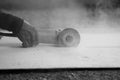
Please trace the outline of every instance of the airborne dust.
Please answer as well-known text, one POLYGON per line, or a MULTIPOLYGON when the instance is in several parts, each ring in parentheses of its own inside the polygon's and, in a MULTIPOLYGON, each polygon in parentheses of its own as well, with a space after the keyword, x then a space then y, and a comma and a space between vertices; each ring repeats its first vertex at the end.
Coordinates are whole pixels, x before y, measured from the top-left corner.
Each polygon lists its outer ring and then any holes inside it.
POLYGON ((44 28, 45 29, 49 29, 47 28, 53 29, 71 27, 73 27, 79 30, 81 31, 79 32, 106 32, 119 32, 120 30, 119 26, 120 24, 120 11, 117 0, 115 0, 113 3, 113 0, 33 0, 24 0, 24 2, 20 0, 5 0, 0 2, 0 5, 2 9, 9 12, 13 14, 21 17, 27 20, 28 21, 37 28, 40 29, 44 28))

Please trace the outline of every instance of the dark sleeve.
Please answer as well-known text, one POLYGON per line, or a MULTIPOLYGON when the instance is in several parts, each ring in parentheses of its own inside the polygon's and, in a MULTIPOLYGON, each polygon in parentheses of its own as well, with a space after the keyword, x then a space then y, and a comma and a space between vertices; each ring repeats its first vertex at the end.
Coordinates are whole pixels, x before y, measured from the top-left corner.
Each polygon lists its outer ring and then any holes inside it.
POLYGON ((21 30, 24 20, 16 16, 11 15, 9 18, 11 22, 9 28, 10 26, 11 31, 15 34, 19 32, 21 30))
POLYGON ((0 28, 6 30, 11 31, 16 34, 17 33, 19 32, 23 24, 24 20, 23 19, 18 17, 11 14, 6 13, 2 12, 0 12, 0 28))

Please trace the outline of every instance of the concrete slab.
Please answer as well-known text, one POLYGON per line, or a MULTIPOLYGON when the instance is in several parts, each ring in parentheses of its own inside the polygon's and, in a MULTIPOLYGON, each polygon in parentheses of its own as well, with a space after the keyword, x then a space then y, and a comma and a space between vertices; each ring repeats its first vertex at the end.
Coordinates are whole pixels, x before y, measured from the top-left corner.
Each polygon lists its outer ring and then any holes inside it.
POLYGON ((21 43, 17 38, 13 38, 5 37, 4 38, 0 40, 0 69, 17 69, 36 68, 75 68, 83 68, 97 67, 120 67, 120 33, 81 33, 81 41, 79 46, 75 48, 56 47, 54 45, 48 44, 39 44, 39 46, 32 48, 21 48, 21 43))

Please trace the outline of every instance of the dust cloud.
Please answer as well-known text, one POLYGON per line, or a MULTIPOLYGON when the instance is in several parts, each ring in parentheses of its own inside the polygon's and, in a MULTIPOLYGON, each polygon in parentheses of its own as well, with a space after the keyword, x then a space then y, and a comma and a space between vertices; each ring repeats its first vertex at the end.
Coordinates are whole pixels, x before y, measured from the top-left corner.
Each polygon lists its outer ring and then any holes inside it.
MULTIPOLYGON (((103 4, 102 5, 97 3, 99 1, 95 0, 90 0, 92 1, 84 0, 33 0, 24 0, 24 2, 20 0, 3 0, 5 1, 1 1, 0 4, 1 8, 9 12, 10 13, 23 18, 28 21, 34 26, 39 29, 43 29, 42 28, 46 29, 50 28, 54 29, 72 27, 77 29, 81 32, 119 32, 120 30, 119 26, 120 24, 120 10, 119 8, 115 9, 111 9, 109 4, 107 7, 108 8, 109 9, 103 9, 106 8, 106 6, 105 5, 110 3, 109 0, 103 4)), ((101 1, 105 1, 103 0, 98 0, 101 1)))

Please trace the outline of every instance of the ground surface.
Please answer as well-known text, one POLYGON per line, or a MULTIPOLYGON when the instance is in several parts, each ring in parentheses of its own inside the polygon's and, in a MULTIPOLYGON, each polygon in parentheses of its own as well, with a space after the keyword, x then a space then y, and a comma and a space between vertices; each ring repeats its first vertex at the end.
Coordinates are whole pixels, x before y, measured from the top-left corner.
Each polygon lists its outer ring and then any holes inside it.
POLYGON ((61 70, 63 71, 59 70, 45 70, 47 71, 41 70, 43 71, 39 70, 34 70, 30 71, 4 71, 0 72, 0 80, 119 80, 120 78, 120 70, 74 70, 76 71, 72 70, 63 70, 65 71, 61 70))
POLYGON ((119 35, 120 37, 120 33, 81 33, 81 41, 79 46, 74 48, 56 47, 54 45, 44 44, 40 44, 36 47, 32 48, 21 48, 21 43, 17 38, 13 38, 3 37, 0 42, 0 69, 13 69, 18 68, 16 69, 25 68, 63 68, 67 67, 71 68, 78 67, 80 68, 84 67, 120 67, 120 61, 119 63, 120 57, 120 40, 119 35))

